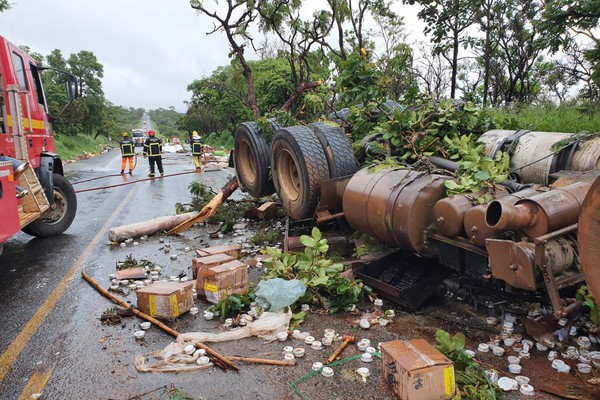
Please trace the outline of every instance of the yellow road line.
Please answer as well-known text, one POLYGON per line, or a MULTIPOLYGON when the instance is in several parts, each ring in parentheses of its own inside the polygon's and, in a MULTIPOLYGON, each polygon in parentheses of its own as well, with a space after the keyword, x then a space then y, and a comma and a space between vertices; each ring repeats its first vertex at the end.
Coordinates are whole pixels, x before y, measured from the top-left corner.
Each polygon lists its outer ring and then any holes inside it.
POLYGON ((29 380, 26 386, 19 397, 19 400, 24 400, 31 399, 34 394, 40 394, 46 385, 53 372, 53 367, 50 370, 42 372, 37 372, 32 375, 29 380))
POLYGON ((129 193, 124 200, 107 221, 102 228, 90 243, 56 287, 50 294, 46 300, 0 357, 0 383, 2 382, 12 366, 26 345, 63 295, 71 279, 81 266, 89 257, 95 247, 104 236, 113 222, 128 202, 136 190, 135 186, 129 193))

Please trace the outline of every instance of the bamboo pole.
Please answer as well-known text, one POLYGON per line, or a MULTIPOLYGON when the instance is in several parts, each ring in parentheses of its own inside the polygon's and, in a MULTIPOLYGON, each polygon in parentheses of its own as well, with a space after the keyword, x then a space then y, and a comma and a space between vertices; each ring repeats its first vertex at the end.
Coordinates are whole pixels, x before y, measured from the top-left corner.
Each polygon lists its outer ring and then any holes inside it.
MULTIPOLYGON (((179 333, 158 320, 140 311, 123 300, 107 291, 82 270, 82 277, 92 286, 98 290, 101 294, 118 304, 127 309, 131 309, 133 313, 139 317, 148 321, 154 324, 177 339, 179 333)), ((239 371, 239 368, 233 364, 223 356, 206 346, 200 343, 195 343, 196 347, 204 349, 208 354, 217 359, 234 370, 239 371)))
POLYGON ((256 358, 237 356, 228 356, 227 359, 235 361, 240 361, 250 363, 283 366, 295 366, 297 361, 293 360, 276 360, 256 358))

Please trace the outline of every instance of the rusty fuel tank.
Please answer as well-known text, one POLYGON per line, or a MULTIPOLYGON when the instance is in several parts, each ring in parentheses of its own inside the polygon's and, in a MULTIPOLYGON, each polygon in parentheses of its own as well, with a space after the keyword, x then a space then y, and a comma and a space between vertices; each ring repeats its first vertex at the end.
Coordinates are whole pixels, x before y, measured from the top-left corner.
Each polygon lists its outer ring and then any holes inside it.
MULTIPOLYGON (((541 271, 535 266, 535 244, 531 242, 515 242, 510 240, 488 239, 486 243, 491 271, 494 278, 502 280, 513 287, 533 291, 537 289, 541 271)), ((557 275, 571 266, 575 259, 574 243, 565 238, 558 238, 539 245, 544 246, 546 267, 553 275, 557 275)))
POLYGON ((435 203, 446 195, 446 189, 443 182, 451 178, 447 176, 415 171, 410 169, 386 169, 379 171, 371 171, 367 167, 354 174, 343 193, 343 209, 346 219, 351 226, 358 231, 377 238, 390 245, 406 248, 418 252, 423 249, 426 235, 425 231, 433 222, 433 216, 432 209, 435 203))
MULTIPOLYGON (((488 205, 480 205, 470 209, 465 212, 463 227, 467 238, 475 245, 481 247, 485 247, 486 239, 490 238, 502 232, 501 231, 491 227, 486 224, 486 212, 488 205)), ((541 193, 539 191, 532 189, 526 189, 510 195, 505 196, 496 200, 505 204, 511 205, 522 199, 524 199, 541 193)))
MULTIPOLYGON (((457 195, 450 196, 436 202, 433 209, 435 225, 437 233, 449 237, 453 237, 458 236, 464 233, 464 219, 466 212, 477 205, 477 199, 483 195, 482 193, 465 193, 457 195)), ((501 198, 509 194, 505 188, 498 186, 492 195, 494 199, 501 198)))
POLYGON ((500 231, 520 231, 531 238, 537 237, 577 222, 580 214, 583 201, 591 185, 586 182, 579 182, 570 185, 533 196, 529 198, 520 200, 513 205, 495 201, 491 202, 486 211, 486 221, 487 225, 500 231))
POLYGON ((600 219, 600 177, 595 180, 584 201, 582 211, 579 218, 578 237, 578 245, 581 267, 589 288, 595 299, 600 299, 600 219))

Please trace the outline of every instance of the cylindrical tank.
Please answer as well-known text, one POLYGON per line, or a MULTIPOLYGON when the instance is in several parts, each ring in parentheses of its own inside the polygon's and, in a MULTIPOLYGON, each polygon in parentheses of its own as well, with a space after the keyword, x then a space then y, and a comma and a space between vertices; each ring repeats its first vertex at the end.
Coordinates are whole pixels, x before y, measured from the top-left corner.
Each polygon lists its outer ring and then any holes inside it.
POLYGON ((485 155, 490 157, 494 157, 497 152, 501 150, 503 145, 508 138, 518 131, 512 130, 491 130, 482 134, 477 140, 485 145, 485 155))
MULTIPOLYGON (((483 193, 465 193, 457 195, 450 196, 436 202, 433 209, 435 225, 437 233, 445 236, 452 237, 461 235, 464 231, 464 218, 466 212, 477 205, 477 198, 483 196, 483 193)), ((502 187, 498 187, 493 195, 493 199, 501 198, 508 194, 507 190, 502 187)))
POLYGON ((551 148, 555 143, 567 139, 573 135, 567 133, 551 132, 529 132, 519 138, 518 142, 511 157, 510 164, 514 174, 518 176, 521 182, 547 185, 549 181, 548 175, 553 172, 557 156, 551 148))
POLYGON ((600 177, 595 180, 586 197, 583 206, 579 219, 578 234, 578 247, 581 266, 589 288, 595 299, 600 299, 600 218, 600 177))
POLYGON ((517 230, 532 238, 537 237, 577 222, 584 199, 591 185, 586 182, 579 182, 570 185, 533 196, 529 198, 520 200, 513 205, 506 204, 498 201, 490 202, 486 212, 486 222, 488 226, 501 231, 517 230))
POLYGON ((379 171, 370 171, 368 167, 356 172, 349 182, 343 196, 343 209, 346 219, 351 226, 358 231, 375 237, 388 244, 402 247, 418 252, 423 249, 426 235, 426 229, 433 223, 433 215, 432 210, 435 203, 446 195, 444 182, 450 178, 446 176, 415 171, 408 169, 386 169, 379 171))
POLYGON ((578 145, 573 156, 569 170, 576 171, 588 171, 594 169, 600 169, 600 137, 594 139, 581 142, 578 145))
MULTIPOLYGON (((486 212, 488 205, 479 205, 466 211, 464 218, 464 230, 467 238, 475 245, 481 247, 485 247, 485 240, 493 237, 502 231, 489 227, 486 223, 486 212)), ((495 200, 507 204, 514 204, 519 200, 539 194, 539 191, 532 189, 526 189, 495 200)))

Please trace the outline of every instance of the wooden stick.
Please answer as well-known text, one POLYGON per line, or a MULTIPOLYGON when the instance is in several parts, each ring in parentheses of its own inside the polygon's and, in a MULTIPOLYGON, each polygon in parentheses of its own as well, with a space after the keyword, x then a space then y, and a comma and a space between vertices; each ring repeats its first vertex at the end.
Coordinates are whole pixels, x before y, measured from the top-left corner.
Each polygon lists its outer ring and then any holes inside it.
POLYGON ((215 214, 220 205, 238 188, 238 184, 237 177, 234 177, 222 187, 221 191, 214 196, 196 215, 181 223, 169 231, 168 234, 175 234, 180 233, 189 228, 196 223, 204 220, 215 214))
POLYGON ((296 360, 277 360, 265 359, 255 358, 236 356, 228 356, 227 359, 235 361, 240 361, 249 363, 264 364, 270 365, 287 366, 296 366, 296 360))
POLYGON ((344 349, 349 343, 353 343, 355 341, 355 337, 351 336, 348 336, 344 335, 343 338, 344 340, 338 347, 331 355, 327 360, 326 364, 329 364, 333 362, 336 358, 344 349))
MULTIPOLYGON (((179 333, 158 320, 140 311, 133 307, 128 303, 107 291, 84 272, 82 270, 82 277, 102 294, 109 299, 127 309, 131 309, 133 313, 139 317, 148 321, 154 324, 176 338, 179 336, 179 333)), ((203 349, 210 355, 236 371, 239 371, 239 368, 233 364, 223 356, 206 346, 200 343, 196 343, 195 346, 203 349)))
POLYGON ((220 361, 224 363, 224 364, 237 371, 240 369, 225 357, 221 356, 221 355, 203 344, 199 342, 194 343, 194 344, 197 348, 204 349, 208 355, 212 356, 216 358, 220 361))

